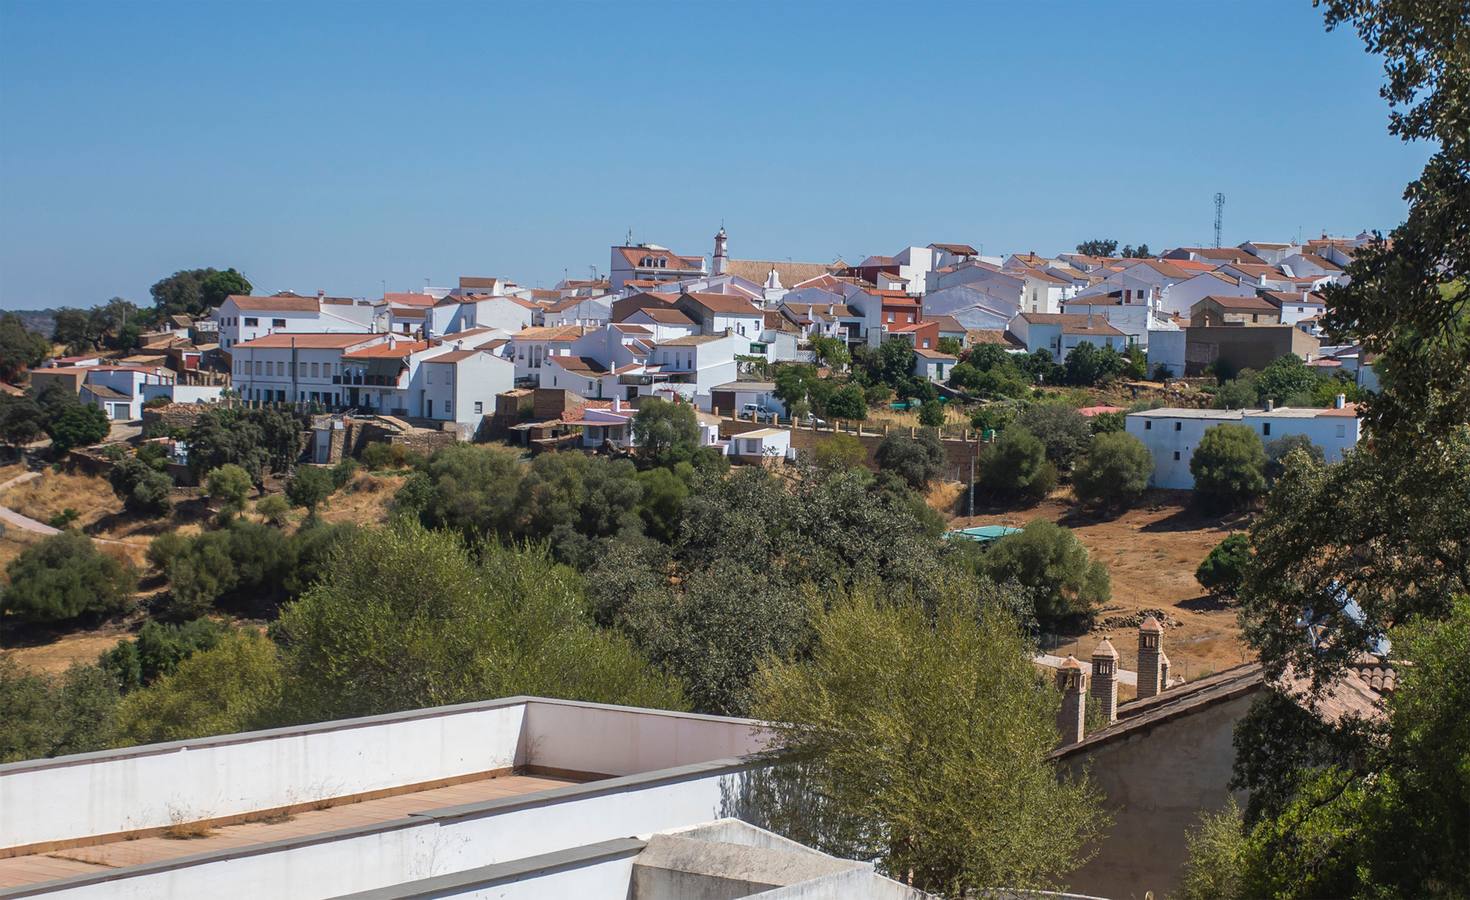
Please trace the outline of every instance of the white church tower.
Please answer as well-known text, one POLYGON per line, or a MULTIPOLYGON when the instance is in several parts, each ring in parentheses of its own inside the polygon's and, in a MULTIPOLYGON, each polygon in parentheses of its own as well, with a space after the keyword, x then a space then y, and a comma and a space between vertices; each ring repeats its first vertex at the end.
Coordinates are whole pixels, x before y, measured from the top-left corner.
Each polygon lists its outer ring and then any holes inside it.
POLYGON ((722 225, 714 239, 714 251, 711 274, 717 276, 726 274, 728 269, 727 236, 722 225))

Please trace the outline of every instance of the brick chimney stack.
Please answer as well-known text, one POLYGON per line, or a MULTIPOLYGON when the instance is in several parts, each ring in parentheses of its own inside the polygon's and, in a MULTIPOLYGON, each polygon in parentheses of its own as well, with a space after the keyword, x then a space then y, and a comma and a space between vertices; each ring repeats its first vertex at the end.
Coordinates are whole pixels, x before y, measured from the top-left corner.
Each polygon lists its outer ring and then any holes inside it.
POLYGON ((1091 694, 1109 723, 1115 722, 1117 718, 1117 668, 1119 654, 1106 636, 1094 650, 1092 656, 1092 677, 1091 694))
POLYGON ((1062 747, 1081 741, 1085 732, 1085 717, 1087 677, 1080 662, 1070 654, 1057 669, 1056 683, 1062 694, 1062 703, 1057 722, 1062 747))
POLYGON ((1149 616, 1139 626, 1137 698, 1143 699, 1157 695, 1162 689, 1164 683, 1162 679, 1163 667, 1162 626, 1155 617, 1149 616))

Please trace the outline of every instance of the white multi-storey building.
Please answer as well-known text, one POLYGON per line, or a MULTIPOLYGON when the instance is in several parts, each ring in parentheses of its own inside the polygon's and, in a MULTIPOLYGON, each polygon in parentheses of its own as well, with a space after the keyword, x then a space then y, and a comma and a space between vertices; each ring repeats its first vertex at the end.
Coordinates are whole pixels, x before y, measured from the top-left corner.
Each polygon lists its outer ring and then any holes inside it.
POLYGON ((1154 458, 1154 470, 1150 483, 1154 487, 1191 490, 1195 484, 1189 462, 1207 430, 1218 425, 1231 424, 1249 426, 1265 443, 1290 435, 1304 435, 1323 451, 1326 461, 1335 462, 1356 445, 1362 434, 1355 404, 1346 404, 1340 394, 1336 406, 1327 409, 1286 407, 1255 410, 1232 410, 1164 408, 1131 413, 1126 417, 1126 430, 1145 444, 1154 458))
POLYGON ((386 325, 387 305, 364 300, 321 296, 307 297, 291 294, 282 294, 268 297, 230 295, 215 312, 213 318, 218 325, 220 348, 229 352, 238 344, 271 334, 298 333, 371 333, 386 325))

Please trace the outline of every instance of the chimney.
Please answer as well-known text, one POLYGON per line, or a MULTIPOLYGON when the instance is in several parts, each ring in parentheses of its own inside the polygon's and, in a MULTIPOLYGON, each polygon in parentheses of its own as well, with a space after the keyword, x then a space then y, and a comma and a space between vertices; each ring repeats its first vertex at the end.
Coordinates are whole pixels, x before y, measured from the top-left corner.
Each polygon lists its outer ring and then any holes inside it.
POLYGON ((323 289, 318 289, 317 293, 317 297, 319 300, 325 298, 325 293, 323 289))
POLYGON ((1335 396, 1334 403, 1334 408, 1339 409, 1344 409, 1346 404, 1346 398, 1344 393, 1339 393, 1335 396))
POLYGON ((622 407, 621 398, 617 397, 613 397, 611 408, 613 412, 618 413, 622 412, 622 407))
POLYGON ((1265 411, 1270 412, 1274 410, 1274 399, 1267 398, 1265 402, 1265 411))
POLYGON ((1155 696, 1161 691, 1163 658, 1162 643, 1163 628, 1157 619, 1150 615, 1139 626, 1137 698, 1142 699, 1155 696))
POLYGON ((1073 656, 1069 655, 1058 668, 1055 681, 1062 694, 1062 702, 1057 721, 1061 747, 1080 742, 1085 735, 1085 714, 1087 678, 1080 662, 1073 656))
POLYGON ((1116 721, 1117 697, 1117 663, 1119 654, 1106 636, 1094 650, 1092 656, 1092 679, 1091 694, 1109 723, 1116 721))

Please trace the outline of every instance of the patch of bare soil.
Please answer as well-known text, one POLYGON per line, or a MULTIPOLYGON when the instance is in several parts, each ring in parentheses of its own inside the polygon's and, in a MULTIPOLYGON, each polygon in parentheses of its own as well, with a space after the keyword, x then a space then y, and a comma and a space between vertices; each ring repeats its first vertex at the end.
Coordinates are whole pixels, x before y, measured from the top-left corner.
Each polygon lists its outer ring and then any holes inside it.
POLYGON ((1017 509, 978 508, 976 517, 954 519, 952 528, 995 523, 1019 527, 1039 518, 1070 527, 1092 556, 1109 567, 1113 599, 1098 613, 1096 626, 1087 634, 1062 636, 1049 652, 1087 659, 1101 637, 1110 636, 1120 654, 1122 668, 1137 670, 1136 628, 1119 626, 1137 612, 1161 610, 1178 624, 1166 625, 1165 648, 1173 667, 1172 674, 1191 680, 1248 660, 1251 653, 1241 639, 1234 609, 1214 603, 1194 578, 1194 572, 1209 551, 1230 533, 1247 528, 1249 519, 1240 515, 1206 515, 1189 506, 1185 492, 1152 491, 1139 506, 1113 517, 1080 514, 1070 498, 1070 491, 1058 491, 1036 507, 1017 509), (1110 618, 1115 619, 1112 629, 1101 623, 1110 618))
POLYGON ((375 525, 387 522, 393 499, 409 476, 402 474, 383 474, 359 471, 345 487, 334 493, 317 514, 324 520, 331 523, 350 522, 361 525, 375 525))

